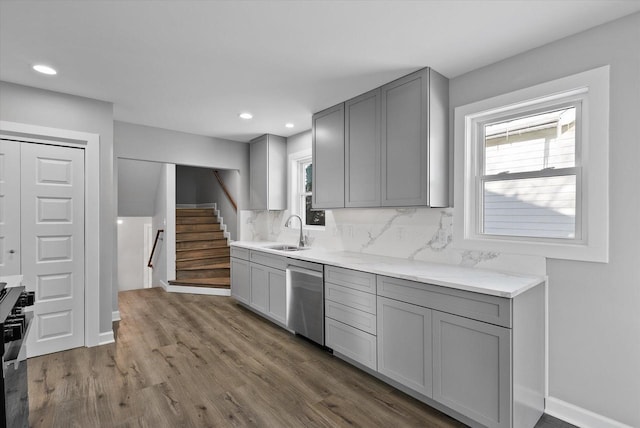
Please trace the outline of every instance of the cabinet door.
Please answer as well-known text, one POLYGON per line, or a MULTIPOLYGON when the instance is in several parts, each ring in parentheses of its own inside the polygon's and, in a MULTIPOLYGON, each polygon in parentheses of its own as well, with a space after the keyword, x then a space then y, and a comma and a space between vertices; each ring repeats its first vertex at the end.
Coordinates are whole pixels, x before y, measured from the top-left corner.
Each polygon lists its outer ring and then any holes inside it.
POLYGON ((381 108, 382 112, 381 129, 382 163, 382 206, 410 206, 427 204, 428 127, 428 70, 421 70, 381 87, 381 108))
POLYGON ((250 281, 251 287, 250 306, 262 313, 267 313, 268 305, 268 268, 264 266, 256 264, 250 264, 250 281))
POLYGON ((329 318, 325 318, 326 346, 332 349, 336 352, 356 361, 373 370, 376 370, 376 336, 370 334, 348 325, 329 318))
POLYGON ((268 184, 267 205, 266 209, 271 210, 283 210, 287 209, 287 164, 286 141, 284 137, 268 134, 268 146, 267 157, 268 171, 266 176, 262 180, 266 179, 268 184))
POLYGON ((378 350, 378 372, 428 397, 432 396, 432 325, 430 309, 417 306, 381 297, 378 297, 377 320, 378 350))
POLYGON ((312 126, 313 185, 312 202, 313 208, 337 208, 344 207, 344 103, 333 107, 313 115, 312 126))
POLYGON ((510 357, 511 341, 511 330, 493 325, 433 310, 434 381, 433 396, 435 400, 488 427, 509 427, 511 422, 511 361, 510 357))
POLYGON ((377 89, 345 102, 345 207, 373 207, 380 206, 380 89, 377 89))
POLYGON ((246 304, 250 304, 250 279, 249 262, 245 260, 235 258, 231 258, 231 295, 238 300, 246 304))
POLYGON ((285 272, 277 269, 268 269, 268 315, 283 324, 286 324, 286 279, 285 272))
POLYGON ((264 135, 252 141, 250 145, 250 188, 249 203, 250 209, 261 210, 266 210, 268 201, 268 182, 267 178, 268 170, 268 136, 264 135))

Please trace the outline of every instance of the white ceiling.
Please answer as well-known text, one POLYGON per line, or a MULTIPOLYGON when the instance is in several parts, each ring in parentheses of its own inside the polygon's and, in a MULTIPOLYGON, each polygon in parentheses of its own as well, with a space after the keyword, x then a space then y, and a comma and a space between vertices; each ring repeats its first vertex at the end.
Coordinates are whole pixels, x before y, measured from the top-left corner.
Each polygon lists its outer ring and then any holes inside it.
POLYGON ((636 0, 448 1, 240 1, 1 1, 0 6, 0 80, 114 102, 114 119, 243 142, 266 132, 288 136, 310 128, 311 114, 427 65, 451 78, 533 48, 640 10, 640 1, 636 0), (37 74, 30 69, 36 63, 47 63, 59 71, 54 77, 37 74), (254 113, 254 120, 244 121, 237 117, 242 110, 254 113), (286 121, 296 124, 292 130, 284 128, 286 121))

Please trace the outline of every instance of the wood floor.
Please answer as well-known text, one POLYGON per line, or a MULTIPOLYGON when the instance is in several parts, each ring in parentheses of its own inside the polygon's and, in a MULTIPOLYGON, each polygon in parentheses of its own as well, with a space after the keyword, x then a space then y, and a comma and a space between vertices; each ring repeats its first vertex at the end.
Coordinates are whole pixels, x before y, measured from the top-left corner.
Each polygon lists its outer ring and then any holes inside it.
MULTIPOLYGON (((119 293, 121 320, 118 324, 116 343, 92 348, 82 348, 29 359, 30 426, 35 427, 280 427, 458 427, 463 425, 330 355, 299 337, 294 336, 240 307, 227 297, 167 293, 159 289, 146 289, 119 293)), ((546 415, 537 427, 569 427, 546 415)))

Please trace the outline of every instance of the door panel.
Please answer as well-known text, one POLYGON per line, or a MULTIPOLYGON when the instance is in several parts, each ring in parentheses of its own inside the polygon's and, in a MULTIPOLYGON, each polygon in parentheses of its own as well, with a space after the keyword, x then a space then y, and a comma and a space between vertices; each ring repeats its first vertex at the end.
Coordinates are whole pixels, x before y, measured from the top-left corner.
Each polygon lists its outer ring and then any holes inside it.
POLYGON ((20 160, 20 143, 6 140, 0 140, 0 276, 20 274, 20 160))
POLYGON ((21 144, 21 200, 22 270, 25 288, 36 292, 36 303, 34 307, 34 325, 28 339, 28 357, 84 346, 84 151, 80 149, 34 144, 21 144))
POLYGON ((511 379, 511 330, 506 328, 438 311, 433 311, 433 337, 434 357, 433 366, 434 376, 433 399, 488 427, 511 427, 512 412, 510 403, 512 402, 511 379))
POLYGON ((428 397, 432 397, 432 310, 422 307, 378 296, 377 303, 378 372, 428 397))

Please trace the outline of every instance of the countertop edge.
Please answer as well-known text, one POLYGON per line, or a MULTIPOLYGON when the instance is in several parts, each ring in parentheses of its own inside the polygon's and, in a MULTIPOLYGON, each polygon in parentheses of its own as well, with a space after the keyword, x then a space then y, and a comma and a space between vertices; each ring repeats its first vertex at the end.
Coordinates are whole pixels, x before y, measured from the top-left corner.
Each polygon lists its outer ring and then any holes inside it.
POLYGON ((319 250, 311 249, 296 251, 284 251, 267 248, 269 246, 283 244, 278 242, 260 241, 233 241, 230 246, 252 250, 256 250, 288 258, 318 263, 380 275, 422 283, 435 285, 453 289, 512 299, 541 284, 545 283, 546 279, 540 276, 528 275, 465 267, 440 263, 413 261, 385 256, 338 251, 319 250), (398 271, 372 268, 364 270, 360 267, 348 262, 340 262, 329 257, 322 259, 323 254, 328 256, 332 255, 337 256, 341 254, 356 254, 363 259, 386 259, 399 264, 405 262, 409 265, 417 265, 426 267, 433 266, 438 266, 452 269, 474 271, 485 275, 493 275, 502 279, 510 277, 523 283, 516 286, 514 290, 509 291, 476 285, 468 283, 467 284, 442 280, 434 277, 409 275, 398 271), (313 253, 306 253, 313 250, 313 253))

